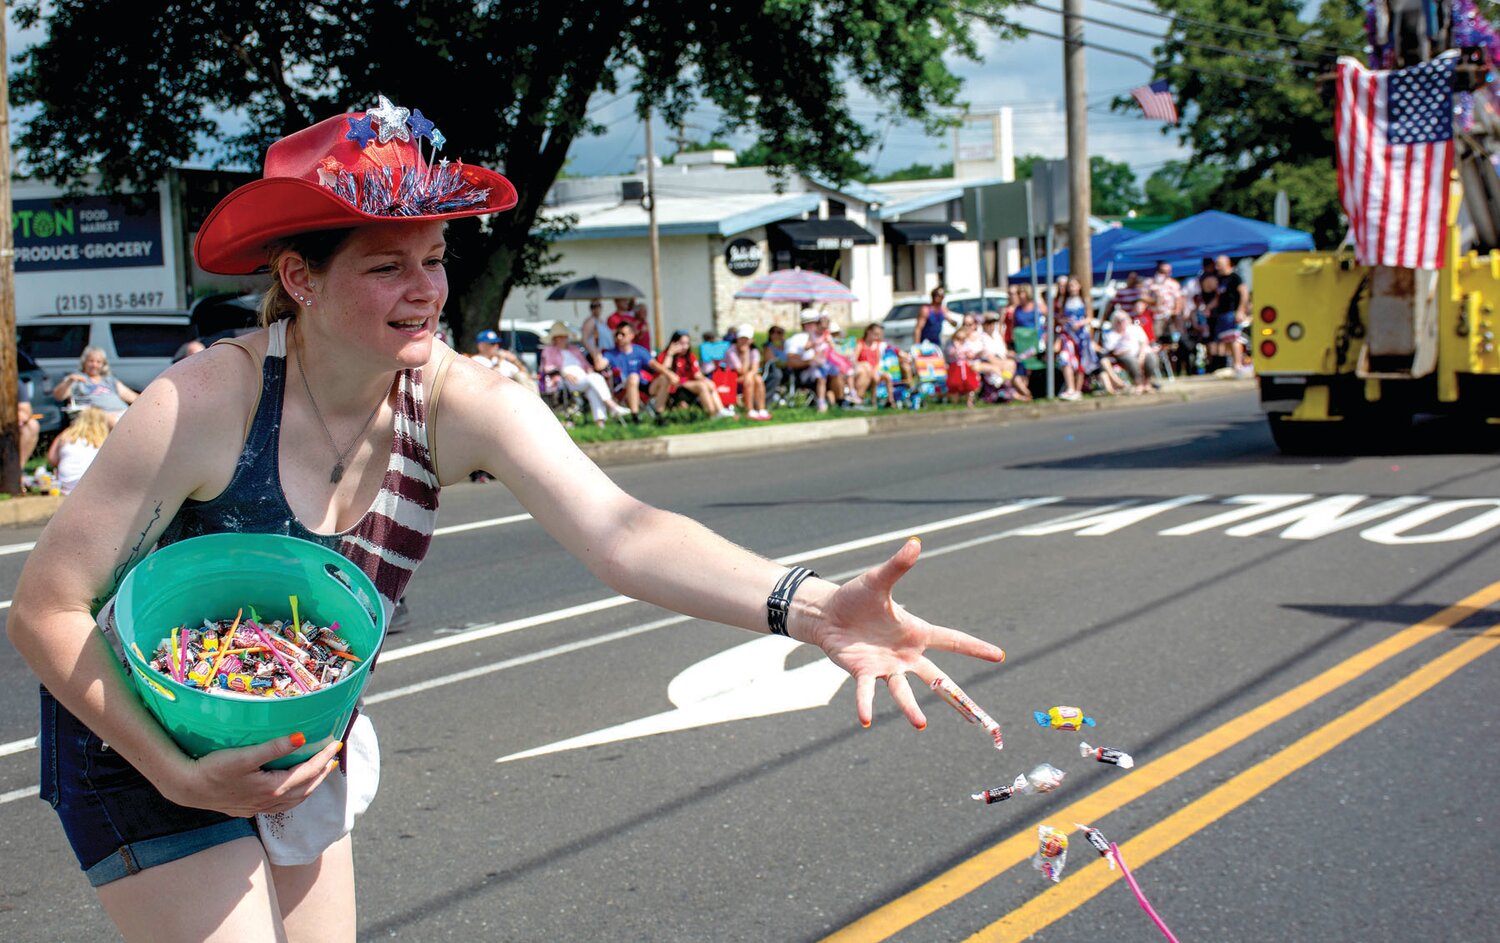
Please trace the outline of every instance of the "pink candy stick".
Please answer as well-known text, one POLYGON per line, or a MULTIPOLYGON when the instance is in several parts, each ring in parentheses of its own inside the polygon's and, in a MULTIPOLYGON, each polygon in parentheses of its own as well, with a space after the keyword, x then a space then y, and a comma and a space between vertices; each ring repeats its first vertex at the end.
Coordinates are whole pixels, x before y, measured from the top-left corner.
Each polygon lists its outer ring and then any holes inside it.
POLYGON ((301 679, 296 670, 273 642, 270 635, 265 629, 254 622, 247 621, 245 624, 253 628, 261 638, 264 643, 269 649, 271 653, 288 673, 297 686, 305 693, 312 691, 301 679))
POLYGON ((1166 939, 1174 943, 1178 943, 1177 939, 1157 913, 1147 899, 1123 858, 1116 843, 1111 842, 1110 847, 1114 861, 1118 864, 1123 875, 1133 892, 1138 903, 1166 939))

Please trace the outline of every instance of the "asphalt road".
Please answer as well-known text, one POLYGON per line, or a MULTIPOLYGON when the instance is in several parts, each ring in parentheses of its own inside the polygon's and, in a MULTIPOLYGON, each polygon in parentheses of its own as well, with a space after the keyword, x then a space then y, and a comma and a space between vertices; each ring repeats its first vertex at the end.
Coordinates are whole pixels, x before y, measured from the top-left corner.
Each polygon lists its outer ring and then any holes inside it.
MULTIPOLYGON (((1092 823, 1117 842, 1156 909, 1182 941, 1494 939, 1500 730, 1499 624, 1500 456, 1462 449, 1457 429, 1433 423, 1399 453, 1317 461, 1276 455, 1250 395, 994 427, 894 435, 782 451, 611 468, 621 485, 775 558, 799 555, 825 575, 852 575, 921 533, 925 558, 898 588, 897 599, 929 618, 988 636, 1010 652, 1004 667, 937 658, 1006 729, 1005 751, 928 695, 929 728, 914 732, 885 698, 869 731, 855 722, 851 689, 805 649, 616 599, 549 539, 498 484, 453 487, 442 498, 444 531, 408 594, 412 617, 390 641, 369 695, 385 758, 381 794, 356 832, 361 938, 718 941, 1160 940, 1127 888, 1075 832, 1063 882, 1050 885, 1029 864, 1037 824, 1092 823), (1059 790, 984 807, 968 796, 1046 761, 1068 773, 1059 790), (1031 712, 1076 704, 1098 721, 1081 735, 1037 728, 1031 712), (1132 752, 1131 771, 1079 758, 1079 740, 1132 752)), ((110 932, 47 807, 35 798, 34 682, 11 650, 0 651, 0 940, 106 939, 110 932)), ((7 598, 26 555, 0 547, 0 598, 7 598)))

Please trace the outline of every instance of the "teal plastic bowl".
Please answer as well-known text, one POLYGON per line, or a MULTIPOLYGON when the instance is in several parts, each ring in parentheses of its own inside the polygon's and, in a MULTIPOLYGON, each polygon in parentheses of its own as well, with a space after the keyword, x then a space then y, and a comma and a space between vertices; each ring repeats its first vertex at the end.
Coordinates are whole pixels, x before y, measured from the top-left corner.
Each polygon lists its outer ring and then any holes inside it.
POLYGON ((146 706, 178 744, 194 758, 221 749, 260 743, 301 731, 307 739, 303 748, 266 766, 283 769, 304 761, 342 735, 369 678, 371 656, 378 652, 386 629, 383 608, 371 579, 347 558, 318 544, 291 537, 266 534, 216 534, 179 541, 150 554, 124 578, 116 598, 115 621, 130 664, 133 685, 146 706), (361 660, 352 674, 327 688, 290 698, 239 697, 210 694, 159 673, 142 661, 135 648, 147 658, 175 626, 200 627, 204 620, 232 619, 240 608, 248 620, 252 606, 265 621, 291 620, 289 596, 298 596, 300 618, 322 625, 339 624, 339 634, 361 660))

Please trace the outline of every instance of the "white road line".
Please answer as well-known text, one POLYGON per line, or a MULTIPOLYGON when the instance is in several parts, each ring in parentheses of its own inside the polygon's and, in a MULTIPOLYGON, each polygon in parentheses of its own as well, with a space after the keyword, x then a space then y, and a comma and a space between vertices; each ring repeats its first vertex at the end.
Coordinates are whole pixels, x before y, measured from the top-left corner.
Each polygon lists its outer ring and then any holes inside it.
MULTIPOLYGON (((365 699, 367 704, 374 704, 618 640, 691 620, 688 616, 677 615, 571 643, 374 694, 365 699)), ((798 563, 878 545, 903 537, 925 535, 1060 502, 1062 497, 1043 497, 1018 501, 973 513, 912 526, 783 556, 776 561, 785 564, 798 563)), ((616 596, 485 627, 384 652, 380 659, 382 664, 561 620, 621 606, 637 600, 624 596, 616 596)), ((924 550, 923 558, 936 557, 1014 535, 1015 529, 948 546, 924 550)), ((36 747, 35 736, 0 745, 0 757, 36 747)), ((865 570, 861 568, 828 576, 833 580, 852 578, 865 570)), ((1062 521, 1093 512, 1088 508, 1056 519, 1062 521)))
POLYGON ((532 515, 527 512, 508 516, 436 528, 433 532, 434 537, 523 521, 532 519, 532 515))
MULTIPOLYGON (((614 608, 636 602, 632 597, 617 595, 595 601, 505 622, 488 625, 383 652, 379 658, 382 664, 519 631, 540 625, 614 608)), ((776 562, 790 565, 882 544, 912 535, 922 535, 979 522, 1062 501, 1062 497, 1044 497, 1017 501, 978 512, 907 527, 837 544, 803 551, 777 558, 776 562)))
POLYGON ((0 546, 0 555, 7 555, 28 552, 36 546, 35 541, 31 542, 21 543, 0 546))
POLYGON ((23 788, 0 794, 0 804, 4 804, 10 802, 39 795, 39 787, 35 785, 23 788))

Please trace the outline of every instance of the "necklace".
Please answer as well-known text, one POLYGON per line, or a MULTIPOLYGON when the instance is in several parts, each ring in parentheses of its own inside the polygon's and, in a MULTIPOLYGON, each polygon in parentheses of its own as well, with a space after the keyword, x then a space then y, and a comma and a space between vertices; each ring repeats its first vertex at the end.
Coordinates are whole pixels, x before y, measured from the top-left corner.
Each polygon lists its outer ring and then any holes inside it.
POLYGON ((336 460, 330 475, 330 483, 339 484, 345 472, 345 459, 357 444, 364 439, 369 428, 381 406, 389 396, 389 387, 385 397, 378 401, 359 432, 344 449, 340 450, 326 423, 314 398, 304 370, 299 344, 297 360, 297 368, 310 403, 331 448, 335 452, 336 460))

